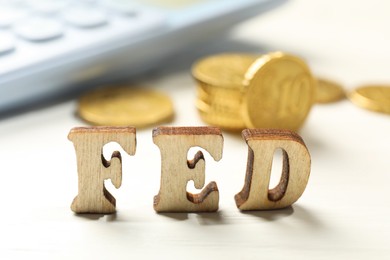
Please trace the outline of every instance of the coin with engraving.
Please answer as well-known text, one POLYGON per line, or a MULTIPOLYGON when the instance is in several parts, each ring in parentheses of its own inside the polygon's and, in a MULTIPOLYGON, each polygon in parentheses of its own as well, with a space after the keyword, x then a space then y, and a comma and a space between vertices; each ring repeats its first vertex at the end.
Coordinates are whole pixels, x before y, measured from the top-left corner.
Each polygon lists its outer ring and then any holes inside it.
POLYGON ((363 86, 356 89, 349 93, 348 96, 351 102, 358 106, 370 110, 390 114, 390 86, 378 85, 371 85, 369 86, 363 86))
POLYGON ((315 97, 316 83, 306 63, 297 57, 279 52, 275 52, 260 57, 253 63, 245 74, 244 89, 244 96, 241 111, 247 127, 254 128, 272 128, 287 129, 296 131, 301 127, 309 113, 315 97))
POLYGON ((339 84, 332 81, 320 78, 317 78, 317 85, 315 102, 317 103, 321 103, 322 104, 335 102, 344 99, 346 95, 344 90, 342 86, 339 84))
POLYGON ((91 91, 80 98, 78 106, 78 113, 81 118, 94 125, 115 126, 126 126, 145 127, 168 121, 172 119, 174 113, 173 104, 170 98, 164 94, 154 90, 143 88, 137 88, 130 86, 110 86, 91 91))

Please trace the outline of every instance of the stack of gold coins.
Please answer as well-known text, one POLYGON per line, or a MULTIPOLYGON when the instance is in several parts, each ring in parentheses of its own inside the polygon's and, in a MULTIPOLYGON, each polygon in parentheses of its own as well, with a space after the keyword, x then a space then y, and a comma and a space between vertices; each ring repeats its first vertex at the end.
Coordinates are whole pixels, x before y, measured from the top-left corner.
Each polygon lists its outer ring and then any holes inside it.
POLYGON ((230 130, 241 130, 245 128, 275 128, 288 129, 296 131, 301 127, 307 116, 314 101, 317 81, 313 78, 307 65, 297 57, 279 52, 259 56, 244 54, 222 54, 208 57, 199 61, 193 66, 192 73, 197 83, 197 99, 196 104, 201 117, 206 123, 230 130))
POLYGON ((254 55, 240 54, 221 54, 214 56, 208 57, 197 62, 193 67, 192 73, 197 82, 197 97, 196 106, 203 121, 212 125, 216 125, 229 130, 239 130, 245 128, 245 124, 241 115, 241 108, 244 79, 245 73, 253 62, 258 58, 254 55))

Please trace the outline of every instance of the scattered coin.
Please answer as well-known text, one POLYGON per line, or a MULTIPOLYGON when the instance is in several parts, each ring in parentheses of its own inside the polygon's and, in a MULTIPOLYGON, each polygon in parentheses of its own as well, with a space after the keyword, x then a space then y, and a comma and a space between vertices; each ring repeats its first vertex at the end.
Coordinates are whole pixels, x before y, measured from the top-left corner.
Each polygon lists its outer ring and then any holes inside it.
POLYGON ((390 114, 390 86, 377 86, 373 85, 371 86, 363 86, 356 89, 349 93, 348 97, 352 103, 358 106, 370 110, 390 114))
POLYGON ((335 102, 344 99, 346 95, 344 90, 342 86, 334 82, 319 78, 321 79, 317 79, 317 84, 316 97, 315 101, 322 104, 335 102))
POLYGON ((315 95, 316 82, 304 61, 297 57, 280 52, 274 52, 260 57, 249 68, 245 75, 245 90, 242 107, 242 114, 247 127, 252 128, 272 128, 287 129, 296 131, 301 127, 309 113, 313 103, 315 95))
POLYGON ((110 86, 91 91, 80 98, 78 108, 78 113, 81 118, 94 125, 115 126, 127 126, 144 127, 168 121, 172 119, 174 113, 172 101, 168 96, 157 91, 143 88, 137 88, 129 86, 110 86))

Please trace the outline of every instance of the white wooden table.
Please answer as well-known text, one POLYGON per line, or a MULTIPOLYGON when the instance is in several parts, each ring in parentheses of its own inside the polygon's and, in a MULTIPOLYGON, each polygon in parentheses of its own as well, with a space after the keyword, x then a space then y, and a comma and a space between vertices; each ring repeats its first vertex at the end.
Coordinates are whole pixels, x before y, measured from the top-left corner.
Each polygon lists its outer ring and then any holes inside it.
MULTIPOLYGON (((160 176, 160 156, 158 147, 153 144, 151 128, 137 130, 137 149, 135 157, 124 156, 123 184, 117 191, 108 181, 107 187, 117 200, 117 214, 105 216, 76 216, 69 207, 77 191, 76 157, 72 143, 66 139, 71 127, 85 124, 74 115, 77 101, 73 100, 0 120, 1 201, 0 228, 0 259, 208 259, 214 258, 223 259, 390 259, 390 116, 360 109, 347 100, 332 104, 314 106, 306 123, 300 132, 312 156, 312 171, 306 191, 296 204, 285 210, 243 213, 236 209, 233 196, 242 189, 246 169, 247 147, 241 136, 224 132, 224 148, 222 161, 216 162, 206 155, 206 183, 214 179, 220 188, 220 209, 217 213, 201 214, 156 214, 153 209, 153 196, 158 193, 160 176)), ((264 52, 280 50, 301 56, 307 61, 315 74, 339 81, 349 90, 366 83, 390 83, 390 15, 390 2, 384 0, 360 1, 319 1, 298 0, 290 1, 278 9, 240 25, 223 41, 215 41, 205 49, 196 50, 197 56, 223 51, 235 51, 264 52)), ((179 57, 162 70, 139 79, 137 83, 161 89, 173 98, 176 110, 175 126, 188 126, 203 125, 194 106, 195 87, 188 71, 193 57, 179 57)), ((188 189, 194 190, 190 182, 188 189)))

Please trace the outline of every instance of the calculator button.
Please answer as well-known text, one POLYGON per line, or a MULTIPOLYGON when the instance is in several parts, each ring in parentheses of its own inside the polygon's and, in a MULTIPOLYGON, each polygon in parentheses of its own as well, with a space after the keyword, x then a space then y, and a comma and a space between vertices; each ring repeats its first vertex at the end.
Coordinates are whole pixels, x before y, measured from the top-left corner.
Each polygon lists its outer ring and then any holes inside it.
POLYGON ((107 23, 107 18, 106 13, 96 8, 80 7, 78 8, 74 8, 68 9, 63 12, 63 17, 65 21, 75 26, 80 27, 94 27, 101 26, 107 23))
POLYGON ((0 9, 0 28, 6 28, 11 26, 12 24, 21 19, 27 15, 27 12, 23 10, 21 10, 15 7, 7 6, 1 6, 0 9))
POLYGON ((0 55, 4 54, 13 50, 14 50, 15 46, 14 37, 13 39, 12 35, 4 33, 0 33, 0 55))
POLYGON ((47 18, 39 17, 35 17, 19 23, 15 25, 14 30, 17 35, 27 40, 34 41, 41 41, 50 40, 62 36, 63 32, 62 25, 58 22, 54 20, 47 18))

